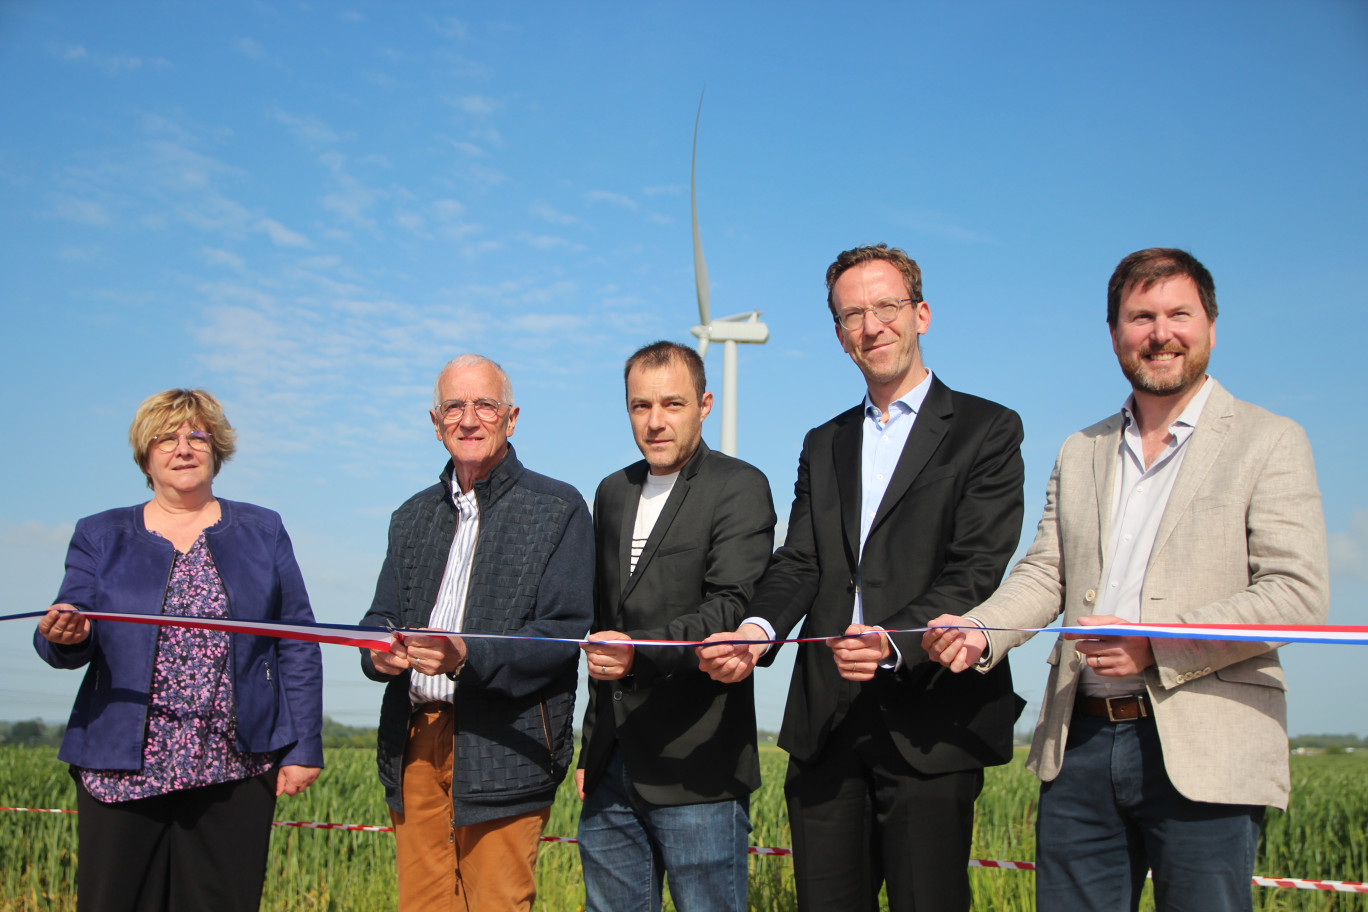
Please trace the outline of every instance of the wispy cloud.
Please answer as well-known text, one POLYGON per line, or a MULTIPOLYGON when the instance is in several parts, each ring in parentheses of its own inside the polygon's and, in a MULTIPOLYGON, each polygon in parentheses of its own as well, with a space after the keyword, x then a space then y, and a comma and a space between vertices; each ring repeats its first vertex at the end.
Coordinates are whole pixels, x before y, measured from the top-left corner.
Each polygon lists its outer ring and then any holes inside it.
POLYGON ((446 96, 444 100, 451 106, 466 114, 474 116, 488 116, 503 108, 503 103, 497 99, 480 95, 466 95, 464 96, 446 96))
POLYGON ((535 201, 531 207, 531 214, 553 224, 568 225, 582 224, 582 220, 575 216, 560 212, 543 201, 535 201))
POLYGON ((507 175, 495 169, 477 164, 473 164, 465 169, 464 173, 467 179, 475 185, 487 187, 494 187, 505 183, 508 179, 507 175))
POLYGON ((588 202, 604 202, 633 211, 637 211, 638 205, 636 201, 625 195, 614 192, 602 190, 590 190, 583 195, 588 202))
POLYGON ((74 525, 66 524, 55 526, 47 526, 34 520, 18 524, 10 523, 0 523, 0 545, 39 550, 49 550, 63 548, 67 545, 74 530, 74 525))
POLYGON ((221 266, 237 270, 244 269, 245 261, 242 256, 227 250, 205 246, 201 248, 201 256, 208 265, 215 266, 221 266))
POLYGON ((431 209, 435 218, 447 222, 456 220, 462 217, 466 211, 464 205, 455 199, 449 198, 437 199, 431 203, 431 209))
POLYGON ((105 205, 92 199, 78 197, 67 194, 61 194, 54 197, 51 213, 55 217, 63 220, 96 227, 103 227, 111 224, 111 216, 105 205))
POLYGON ((80 65, 91 65, 111 75, 140 71, 144 69, 153 70, 165 70, 174 69, 171 61, 161 57, 145 57, 121 53, 115 54, 93 53, 89 51, 82 45, 69 45, 52 48, 52 53, 61 60, 68 63, 80 65))
POLYGON ((592 316, 574 309, 579 290, 572 280, 547 281, 541 276, 523 276, 493 284, 471 284, 442 289, 421 302, 405 300, 359 282, 339 281, 328 275, 341 265, 336 257, 313 257, 271 275, 203 283, 195 289, 202 304, 195 332, 206 367, 225 378, 224 387, 237 390, 233 421, 259 428, 282 428, 280 441, 271 440, 267 452, 254 454, 252 463, 264 466, 302 449, 317 448, 366 464, 363 454, 375 450, 374 421, 400 404, 370 382, 376 377, 388 377, 388 386, 406 396, 430 383, 429 373, 456 351, 479 349, 492 333, 517 335, 518 351, 546 353, 569 341, 596 341, 601 330, 592 316))
POLYGON ((1358 581, 1368 581, 1368 510, 1356 510, 1352 515, 1347 526, 1343 531, 1332 533, 1328 537, 1330 568, 1332 575, 1344 577, 1358 581))
POLYGON ((258 228, 266 233, 274 245, 278 247, 293 248, 310 247, 311 243, 305 236, 289 229, 274 219, 264 218, 257 223, 258 228))
POLYGON ((260 43, 249 37, 242 37, 235 40, 232 45, 234 50, 246 57, 253 60, 260 60, 264 58, 265 54, 265 49, 260 43))
POLYGON ((67 262, 93 262, 103 257, 103 249, 98 246, 84 247, 64 246, 57 249, 56 256, 60 259, 67 262))
POLYGON ((269 112, 270 118, 285 127, 292 136, 302 143, 312 148, 333 146, 344 138, 320 119, 309 115, 297 115, 278 109, 274 109, 269 112))
POLYGON ((906 225, 911 229, 920 233, 963 243, 978 244, 986 244, 995 242, 992 237, 958 223, 944 214, 936 211, 921 210, 908 213, 905 219, 906 225))
POLYGON ((465 206, 458 200, 451 198, 438 199, 418 208, 401 208, 396 211, 393 221, 419 237, 431 238, 439 234, 444 237, 455 239, 466 237, 481 230, 479 226, 465 222, 465 206))
POLYGON ((499 250, 503 245, 501 242, 493 240, 484 240, 467 245, 461 251, 466 257, 474 259, 499 250))
POLYGON ((392 89, 397 88, 400 84, 399 80, 390 74, 368 69, 362 72, 362 76, 367 82, 385 89, 392 89))
POLYGON ((400 210, 395 213, 394 219, 397 224, 411 232, 419 234, 427 233, 427 221, 420 213, 406 210, 400 210))
POLYGON ((465 23, 453 17, 447 17, 432 22, 432 29, 443 37, 454 39, 466 39, 468 35, 468 28, 465 23))
POLYGON ((486 124, 470 131, 470 135, 476 139, 481 141, 490 146, 495 147, 499 147, 503 145, 503 135, 495 128, 486 124))
POLYGON ((457 140, 448 140, 449 144, 458 152, 469 157, 479 157, 485 154, 483 149, 476 144, 457 140))
POLYGON ((338 218, 345 226, 366 228, 374 233, 378 230, 376 222, 367 212, 386 195, 384 191, 368 186, 348 171, 346 156, 337 152, 328 152, 320 156, 320 161, 327 167, 336 188, 323 196, 321 201, 322 207, 338 218))
POLYGON ((535 249, 546 250, 560 248, 582 251, 586 249, 583 245, 571 241, 562 237, 547 235, 524 235, 523 240, 535 249))

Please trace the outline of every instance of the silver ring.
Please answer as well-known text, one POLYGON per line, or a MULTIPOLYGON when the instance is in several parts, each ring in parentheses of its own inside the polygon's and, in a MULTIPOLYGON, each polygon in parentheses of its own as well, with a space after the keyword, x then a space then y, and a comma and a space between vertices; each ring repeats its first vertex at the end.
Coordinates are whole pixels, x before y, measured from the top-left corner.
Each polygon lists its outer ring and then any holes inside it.
POLYGON ((608 673, 608 669, 606 666, 600 665, 600 673, 602 674, 606 674, 608 673))

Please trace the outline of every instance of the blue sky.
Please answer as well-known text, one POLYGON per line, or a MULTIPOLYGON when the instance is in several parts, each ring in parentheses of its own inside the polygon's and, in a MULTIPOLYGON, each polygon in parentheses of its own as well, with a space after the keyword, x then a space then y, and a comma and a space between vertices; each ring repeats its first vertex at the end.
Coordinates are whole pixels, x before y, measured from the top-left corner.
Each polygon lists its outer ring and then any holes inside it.
MULTIPOLYGON (((840 249, 886 240, 920 261, 933 317, 925 359, 948 384, 1018 409, 1026 426, 1028 544, 1055 452, 1067 434, 1118 409, 1126 390, 1105 334, 1105 282, 1120 257, 1143 246, 1185 246, 1214 272, 1222 311, 1211 372, 1236 394, 1302 422, 1315 449, 1332 549, 1334 622, 1368 624, 1368 488, 1361 479, 1368 377, 1360 361, 1368 294, 1368 7, 1357 0, 1229 3, 868 3, 859 8, 815 3, 533 4, 88 2, 5 0, 0 14, 0 382, 11 392, 1 401, 0 562, 8 613, 41 609, 54 597, 75 519, 147 496, 125 441, 130 417, 143 397, 170 386, 206 386, 222 398, 241 440, 215 491, 278 509, 291 531, 319 619, 350 623, 369 605, 390 512, 443 466, 426 414, 434 374, 450 356, 473 349, 503 362, 523 409, 514 442, 527 465, 575 484, 589 499, 600 478, 637 457, 622 404, 620 363, 635 347, 661 337, 686 341, 696 319, 689 229, 689 152, 699 94, 707 86, 698 145, 698 202, 715 316, 760 308, 772 339, 741 351, 739 453, 767 473, 785 517, 803 432, 856 402, 863 390, 824 313, 823 270, 840 249)), ((1288 647, 1291 731, 1368 731, 1368 706, 1342 695, 1368 690, 1368 665, 1354 647, 1288 647)), ((65 718, 79 675, 48 669, 31 653, 28 624, 0 625, 0 718, 65 718)), ((327 713, 355 725, 374 721, 380 689, 361 678, 350 650, 325 646, 327 713)), ((1043 642, 1014 659, 1018 690, 1036 705, 1046 676, 1043 642)), ((760 672, 759 722, 777 729, 787 674, 760 672)), ((721 350, 706 359, 720 391, 721 350)))

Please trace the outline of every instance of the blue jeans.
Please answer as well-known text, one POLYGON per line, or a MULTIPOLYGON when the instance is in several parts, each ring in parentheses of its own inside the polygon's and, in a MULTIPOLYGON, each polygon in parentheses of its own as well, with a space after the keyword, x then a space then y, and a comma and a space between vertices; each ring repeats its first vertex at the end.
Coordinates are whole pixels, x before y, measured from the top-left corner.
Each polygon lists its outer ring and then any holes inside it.
POLYGON ((662 907, 662 883, 667 873, 671 898, 679 912, 745 912, 747 907, 749 818, 747 800, 730 800, 694 805, 664 806, 649 804, 636 795, 616 748, 600 782, 585 798, 577 833, 589 912, 658 912, 662 907))
POLYGON ((1168 778, 1153 717, 1115 724, 1097 716, 1073 715, 1061 772, 1055 780, 1042 784, 1036 824, 1037 904, 1038 912, 1113 912, 1137 909, 1146 874, 1152 868, 1157 912, 1235 912, 1252 909, 1251 880, 1264 809, 1256 806, 1195 802, 1179 794, 1168 778))

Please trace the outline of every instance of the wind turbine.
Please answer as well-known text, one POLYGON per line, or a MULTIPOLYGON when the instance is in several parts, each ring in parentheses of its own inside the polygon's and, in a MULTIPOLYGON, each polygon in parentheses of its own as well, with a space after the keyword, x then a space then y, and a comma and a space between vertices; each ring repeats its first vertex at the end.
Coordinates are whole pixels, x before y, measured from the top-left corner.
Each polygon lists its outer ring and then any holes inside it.
POLYGON ((704 357, 711 341, 722 342, 724 348, 720 448, 723 454, 736 456, 738 343, 763 344, 769 339, 769 328, 759 320, 761 313, 757 310, 711 320, 710 315, 710 296, 708 276, 700 237, 696 198, 696 149, 698 128, 701 117, 702 95, 696 117, 691 166, 691 204, 694 264, 700 323, 690 330, 699 340, 698 355, 704 357))

